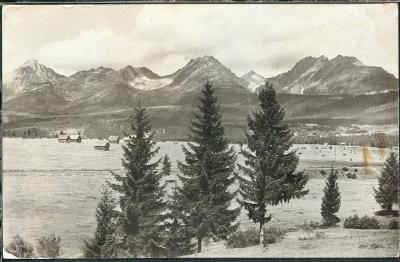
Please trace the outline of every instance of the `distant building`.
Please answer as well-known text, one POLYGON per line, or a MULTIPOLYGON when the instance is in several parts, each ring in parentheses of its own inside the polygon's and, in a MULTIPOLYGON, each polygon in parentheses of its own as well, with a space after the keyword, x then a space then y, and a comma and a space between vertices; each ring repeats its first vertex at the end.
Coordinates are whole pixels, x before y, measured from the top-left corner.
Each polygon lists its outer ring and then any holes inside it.
POLYGON ((120 137, 118 136, 109 136, 108 138, 108 142, 110 143, 114 143, 118 144, 120 140, 120 137))
MULTIPOLYGON (((135 138, 135 135, 129 135, 125 137, 124 136, 123 141, 125 143, 127 143, 134 138, 135 138)), ((155 133, 148 132, 150 133, 145 133, 144 136, 144 138, 148 139, 155 133)), ((154 141, 153 137, 151 140, 154 141)))
POLYGON ((94 146, 95 150, 98 150, 109 151, 110 145, 110 143, 108 142, 104 142, 106 143, 101 143, 97 144, 94 146))
POLYGON ((82 137, 79 135, 70 135, 69 138, 70 136, 69 142, 81 143, 82 141, 82 137))
POLYGON ((124 137, 123 140, 124 143, 128 143, 132 138, 133 137, 129 135, 129 136, 124 137))
POLYGON ((58 138, 58 142, 61 143, 69 143, 70 141, 70 136, 68 135, 59 135, 58 138))

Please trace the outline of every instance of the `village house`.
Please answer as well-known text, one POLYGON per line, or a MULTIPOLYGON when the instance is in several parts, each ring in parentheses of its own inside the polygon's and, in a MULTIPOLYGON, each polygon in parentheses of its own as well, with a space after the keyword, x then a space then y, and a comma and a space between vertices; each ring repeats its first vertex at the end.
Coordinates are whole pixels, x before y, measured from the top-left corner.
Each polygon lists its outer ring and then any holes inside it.
POLYGON ((98 150, 109 151, 110 145, 110 143, 108 142, 100 143, 100 142, 94 146, 95 150, 98 150))
POLYGON ((108 141, 110 143, 114 143, 118 144, 120 140, 120 137, 118 136, 109 136, 108 141))
POLYGON ((124 136, 123 141, 124 143, 128 143, 132 138, 132 136, 130 135, 125 137, 124 136))
POLYGON ((69 142, 81 143, 82 141, 82 137, 79 135, 70 135, 69 138, 70 136, 69 142))
POLYGON ((70 141, 70 136, 68 135, 59 135, 58 138, 58 142, 61 143, 69 143, 70 141))

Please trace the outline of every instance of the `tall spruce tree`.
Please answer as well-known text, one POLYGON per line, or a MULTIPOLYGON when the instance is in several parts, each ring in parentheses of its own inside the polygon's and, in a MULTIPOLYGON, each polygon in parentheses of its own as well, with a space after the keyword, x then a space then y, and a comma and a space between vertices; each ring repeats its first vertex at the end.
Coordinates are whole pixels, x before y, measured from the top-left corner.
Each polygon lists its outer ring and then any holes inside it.
POLYGON ((156 143, 153 139, 153 135, 149 118, 146 110, 139 105, 135 110, 135 114, 132 120, 131 126, 133 133, 132 139, 123 147, 124 157, 122 164, 126 171, 126 175, 120 175, 113 173, 118 183, 109 185, 120 194, 119 202, 121 210, 120 219, 121 228, 123 233, 122 248, 129 257, 138 257, 161 256, 162 249, 160 246, 161 240, 161 232, 160 225, 164 219, 162 213, 165 208, 164 194, 165 186, 160 183, 162 176, 157 170, 160 160, 153 160, 158 151, 156 143))
POLYGON ((291 150, 292 142, 292 134, 288 125, 283 122, 284 115, 284 111, 276 100, 276 95, 271 84, 267 82, 265 87, 259 92, 258 96, 260 104, 260 111, 254 112, 248 116, 248 131, 246 132, 247 144, 248 150, 244 146, 241 151, 245 159, 244 165, 239 165, 239 169, 243 172, 243 176, 238 176, 240 185, 239 190, 241 197, 238 201, 248 212, 248 217, 256 223, 259 223, 260 235, 260 243, 263 244, 263 226, 271 220, 271 215, 267 216, 267 205, 273 206, 284 202, 288 202, 293 198, 300 198, 309 192, 304 188, 309 178, 302 172, 295 172, 299 161, 295 151, 291 150))
POLYGON ((376 202, 380 204, 383 209, 388 214, 392 212, 392 204, 398 201, 399 177, 399 166, 398 155, 393 151, 386 159, 384 167, 378 180, 378 188, 374 188, 376 202))
POLYGON ((116 200, 112 197, 112 192, 107 186, 102 189, 101 195, 102 195, 96 209, 96 219, 97 225, 95 233, 93 238, 88 241, 84 241, 83 252, 85 258, 109 258, 114 255, 108 252, 108 239, 111 238, 115 231, 116 227, 116 223, 117 214, 115 210, 116 206, 116 200))
POLYGON ((206 238, 221 239, 226 239, 228 235, 236 230, 238 225, 235 221, 240 212, 240 208, 231 209, 230 206, 235 194, 229 191, 229 187, 234 183, 235 177, 235 167, 236 155, 233 148, 229 146, 227 140, 224 135, 224 129, 221 122, 221 113, 214 90, 208 81, 202 89, 202 94, 198 108, 198 113, 194 113, 194 120, 191 125, 190 130, 189 140, 192 141, 187 147, 183 147, 185 158, 185 162, 178 162, 178 167, 181 173, 179 177, 182 183, 182 187, 178 189, 177 195, 178 202, 182 211, 187 217, 188 224, 186 225, 197 240, 197 251, 201 252, 202 244, 202 240, 206 238))
POLYGON ((171 163, 167 154, 166 153, 162 161, 162 168, 161 172, 164 177, 166 177, 170 175, 171 173, 171 163))
POLYGON ((323 191, 324 195, 322 199, 321 209, 321 213, 323 220, 323 225, 328 226, 333 226, 341 220, 334 214, 338 212, 341 204, 341 200, 339 188, 337 182, 338 175, 338 171, 332 167, 330 173, 327 179, 325 187, 323 191))

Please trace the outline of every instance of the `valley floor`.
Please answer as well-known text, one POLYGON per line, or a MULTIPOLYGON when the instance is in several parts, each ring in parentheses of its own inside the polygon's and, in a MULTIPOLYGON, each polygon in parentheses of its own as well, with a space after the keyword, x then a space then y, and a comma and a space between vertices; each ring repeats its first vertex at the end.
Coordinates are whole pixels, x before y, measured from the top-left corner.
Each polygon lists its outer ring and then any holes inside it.
MULTIPOLYGON (((13 236, 19 234, 27 241, 34 244, 39 237, 53 233, 61 237, 62 258, 80 258, 83 241, 92 236, 96 226, 95 219, 95 210, 102 186, 108 181, 112 181, 109 169, 123 172, 121 168, 122 149, 120 145, 112 145, 110 151, 99 151, 92 149, 97 141, 85 140, 80 144, 59 144, 56 139, 3 139, 4 160, 4 171, 3 175, 4 195, 3 239, 5 247, 12 241, 13 236)), ((342 171, 338 182, 342 197, 342 205, 337 215, 343 220, 347 217, 355 214, 373 216, 380 208, 373 197, 373 188, 377 186, 377 175, 389 150, 384 151, 383 157, 377 148, 369 148, 370 165, 366 175, 362 166, 363 148, 338 146, 331 149, 327 146, 313 145, 296 145, 300 158, 299 170, 306 169, 311 178, 306 187, 310 192, 301 199, 293 199, 288 203, 268 208, 273 217, 269 224, 294 229, 281 242, 273 245, 265 253, 257 247, 238 249, 226 249, 223 242, 214 243, 204 248, 204 252, 192 256, 239 256, 243 257, 250 256, 268 257, 279 256, 394 256, 398 251, 398 233, 394 230, 350 230, 339 228, 326 230, 327 239, 299 241, 298 236, 303 234, 298 226, 306 222, 321 220, 320 208, 325 180, 319 173, 320 169, 329 169, 333 159, 337 167, 342 171), (347 179, 342 170, 345 165, 352 173, 357 169, 358 179, 347 179), (375 242, 384 244, 374 249, 360 247, 364 242, 373 244, 375 242)), ((173 162, 183 159, 182 143, 174 142, 159 143, 161 156, 167 153, 173 162)), ((257 225, 248 219, 246 211, 242 210, 238 218, 241 231, 257 225)), ((378 217, 384 225, 388 224, 389 219, 378 217)), ((243 159, 239 154, 237 162, 242 163, 243 159)), ((173 174, 177 169, 173 164, 173 174)), ((237 151, 239 145, 234 145, 237 151)))

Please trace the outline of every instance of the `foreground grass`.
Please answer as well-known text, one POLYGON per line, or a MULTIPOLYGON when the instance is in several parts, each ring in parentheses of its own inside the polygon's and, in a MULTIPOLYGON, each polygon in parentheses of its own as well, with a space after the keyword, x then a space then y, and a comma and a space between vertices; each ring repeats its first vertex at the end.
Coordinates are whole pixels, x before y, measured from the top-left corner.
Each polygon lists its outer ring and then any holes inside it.
POLYGON ((186 257, 392 257, 398 255, 399 240, 398 231, 381 229, 377 230, 361 230, 337 228, 326 229, 315 230, 314 234, 310 235, 300 230, 288 232, 283 240, 277 243, 269 245, 267 249, 263 250, 259 245, 245 248, 240 248, 228 249, 225 244, 225 241, 216 242, 204 247, 204 252, 193 254, 186 257), (315 236, 315 232, 323 232, 324 238, 319 238, 315 236))

